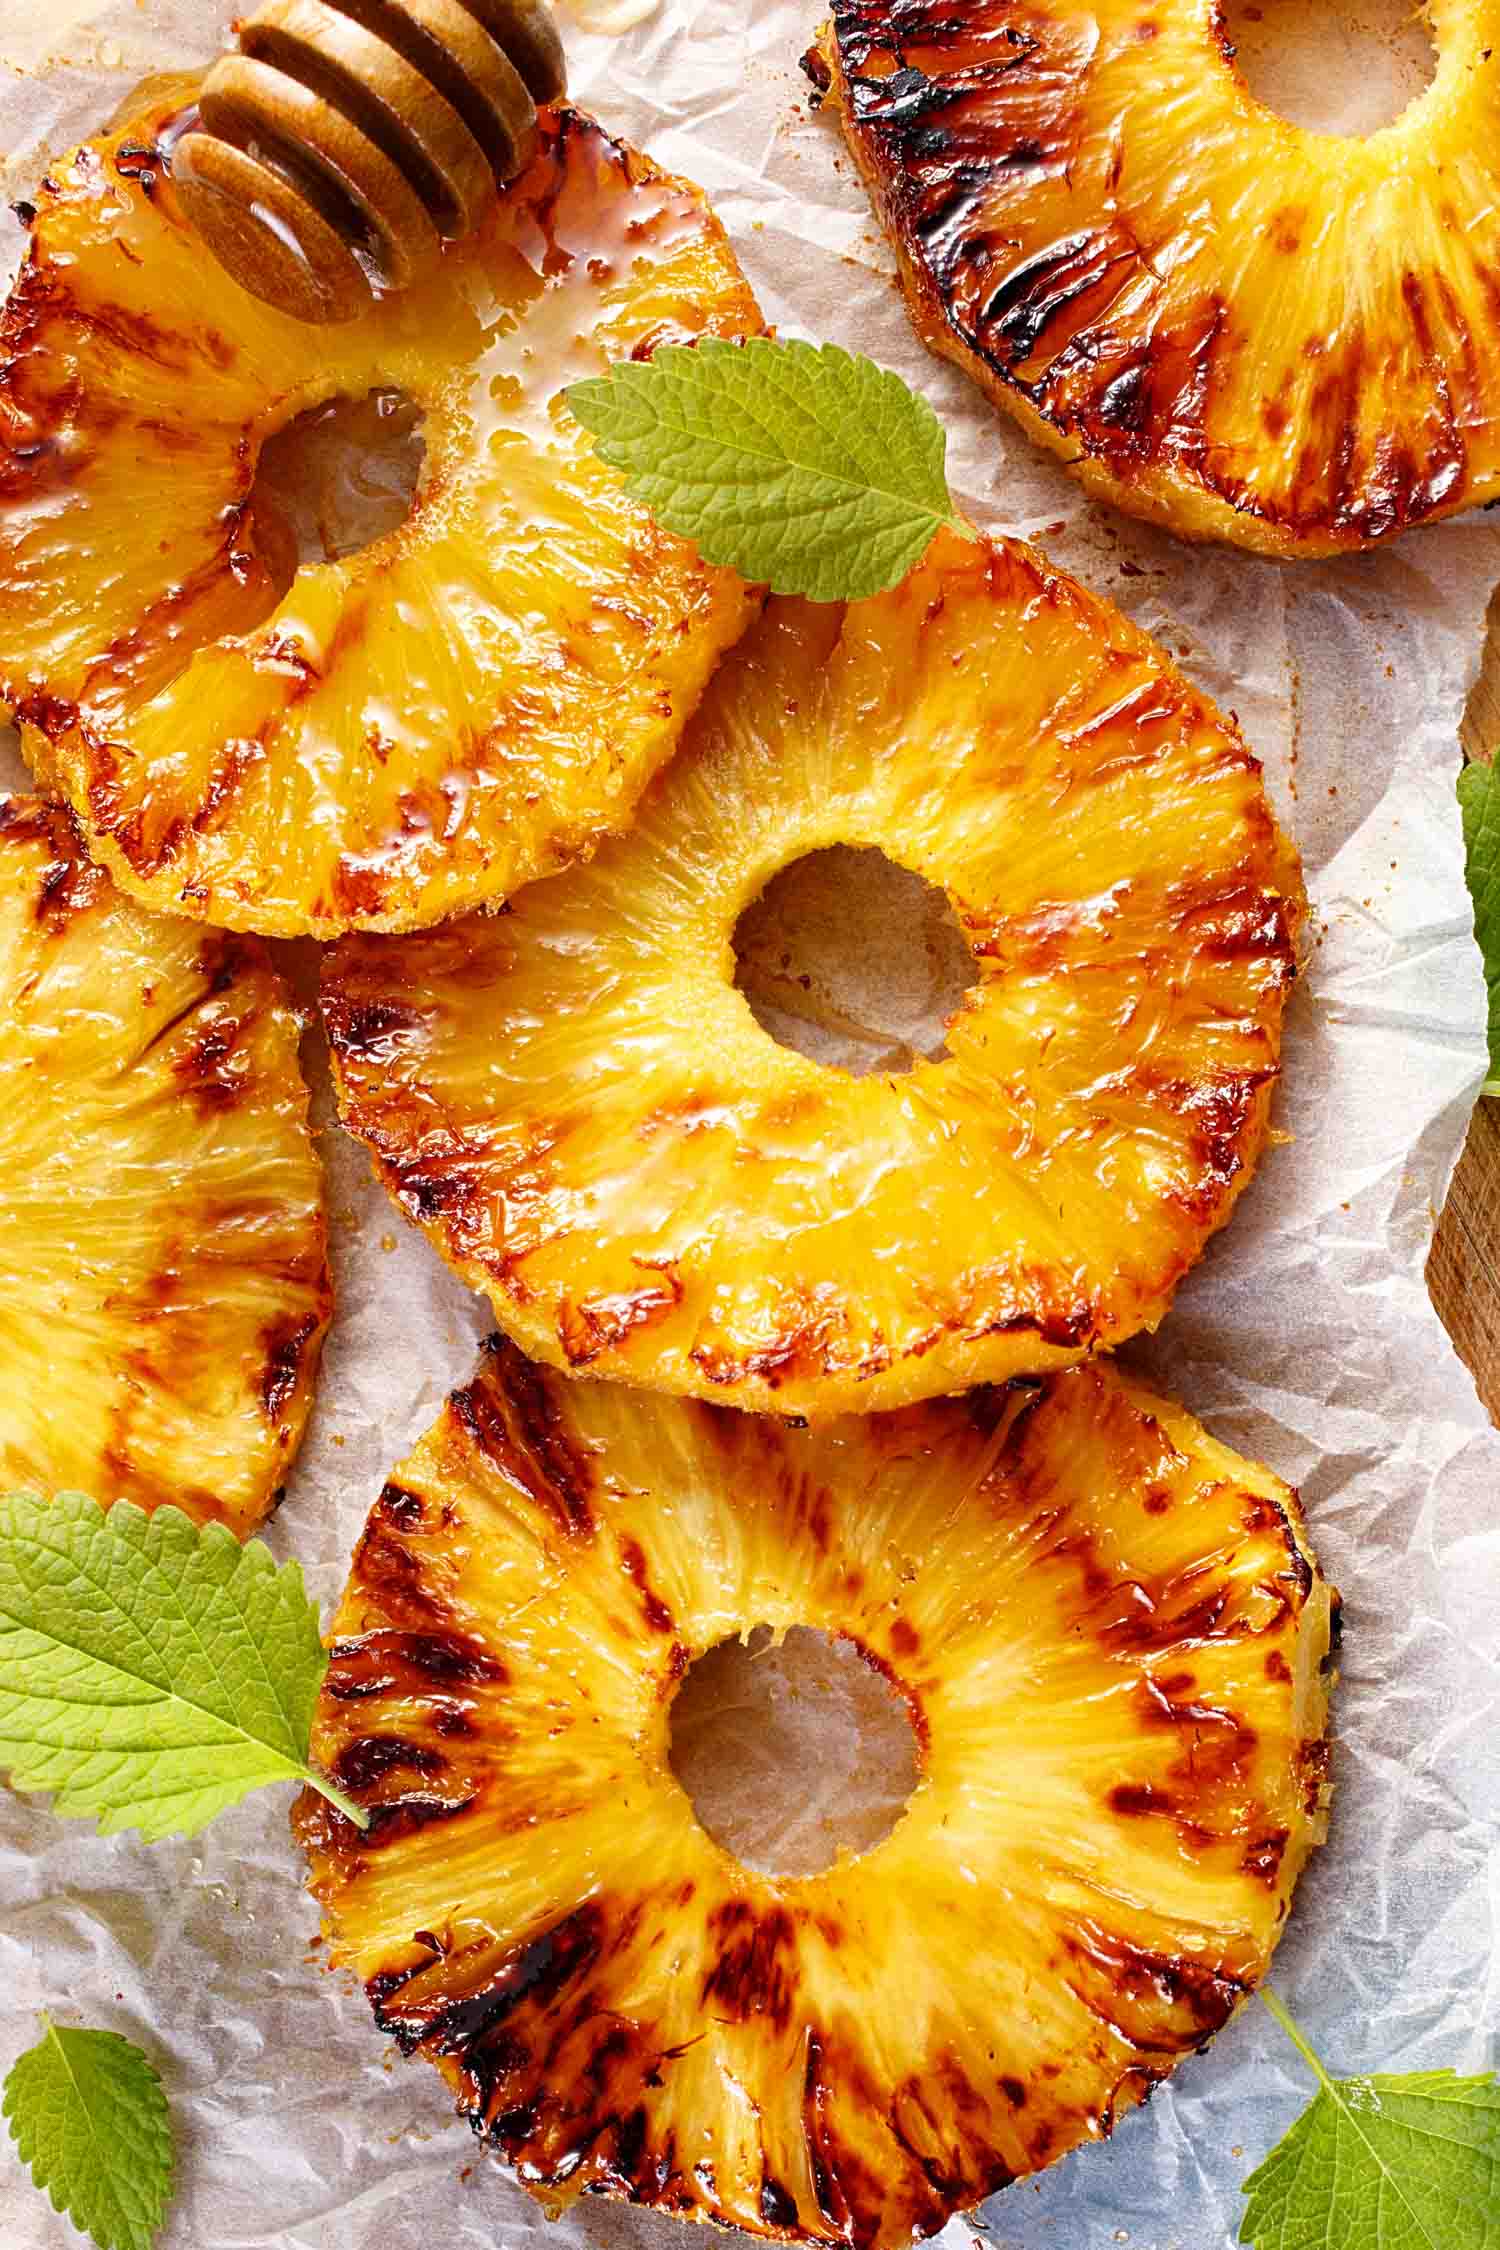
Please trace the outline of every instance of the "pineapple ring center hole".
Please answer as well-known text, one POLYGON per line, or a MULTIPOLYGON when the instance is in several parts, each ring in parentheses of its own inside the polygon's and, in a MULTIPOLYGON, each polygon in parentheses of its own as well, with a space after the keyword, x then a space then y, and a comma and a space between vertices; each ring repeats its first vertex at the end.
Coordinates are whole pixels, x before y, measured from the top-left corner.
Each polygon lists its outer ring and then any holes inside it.
POLYGON ((1222 19, 1240 74, 1254 97, 1282 118, 1305 129, 1357 138, 1367 136, 1393 122, 1432 83, 1436 59, 1426 12, 1417 0, 1222 0, 1222 19))
POLYGON ((299 413, 263 443, 248 506, 257 552, 268 569, 275 588, 273 607, 284 597, 300 564, 334 561, 358 552, 397 529, 410 516, 425 457, 422 410, 403 390, 384 386, 357 398, 341 395, 299 413))
POLYGON ((874 848, 837 845, 802 856, 780 870, 742 914, 734 931, 735 982, 760 1027, 780 1045, 853 1076, 906 1073, 921 1059, 937 1060, 947 1053, 947 1025, 976 981, 974 957, 944 892, 874 848))
POLYGON ((779 1645, 765 1625, 710 1649, 688 1668, 671 1707, 669 1764, 704 1830, 745 1866, 779 1877, 808 1877, 871 1849, 895 1829, 919 1780, 918 1746, 907 1701, 854 1643, 813 1628, 793 1627, 779 1645))

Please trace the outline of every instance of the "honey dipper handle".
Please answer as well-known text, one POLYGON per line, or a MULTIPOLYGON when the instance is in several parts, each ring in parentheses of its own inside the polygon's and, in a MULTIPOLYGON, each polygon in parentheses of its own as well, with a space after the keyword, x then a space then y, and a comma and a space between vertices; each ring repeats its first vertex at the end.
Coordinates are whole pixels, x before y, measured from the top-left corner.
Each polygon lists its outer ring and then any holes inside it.
POLYGON ((184 212, 228 273, 251 294, 304 322, 354 319, 381 293, 405 287, 441 247, 481 225, 497 190, 526 166, 536 148, 538 104, 557 100, 567 84, 564 51, 547 0, 268 0, 239 26, 237 47, 211 68, 199 93, 199 121, 176 142, 171 167, 184 212))

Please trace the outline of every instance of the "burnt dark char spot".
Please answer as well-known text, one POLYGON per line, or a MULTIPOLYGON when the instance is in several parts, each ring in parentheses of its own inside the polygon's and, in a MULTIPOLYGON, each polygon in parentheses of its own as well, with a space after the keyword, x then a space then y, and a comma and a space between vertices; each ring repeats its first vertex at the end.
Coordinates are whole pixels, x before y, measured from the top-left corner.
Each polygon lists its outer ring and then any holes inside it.
POLYGON ((763 2178, 760 2195, 760 2215, 770 2227, 789 2230, 798 2228, 799 2216, 796 2201, 787 2189, 768 2171, 763 2178))

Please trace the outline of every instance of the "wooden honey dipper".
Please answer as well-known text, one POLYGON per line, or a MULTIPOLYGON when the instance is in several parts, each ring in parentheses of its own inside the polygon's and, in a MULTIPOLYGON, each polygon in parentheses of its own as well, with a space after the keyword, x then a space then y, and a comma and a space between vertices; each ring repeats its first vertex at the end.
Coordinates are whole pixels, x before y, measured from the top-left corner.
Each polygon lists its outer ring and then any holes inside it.
POLYGON ((197 97, 198 117, 174 144, 171 167, 185 214, 231 276, 249 292, 304 322, 336 322, 355 318, 380 294, 406 286, 450 241, 479 226, 498 188, 524 168, 537 145, 537 104, 557 99, 567 82, 562 44, 546 0, 269 0, 237 27, 238 48, 212 66, 197 97))

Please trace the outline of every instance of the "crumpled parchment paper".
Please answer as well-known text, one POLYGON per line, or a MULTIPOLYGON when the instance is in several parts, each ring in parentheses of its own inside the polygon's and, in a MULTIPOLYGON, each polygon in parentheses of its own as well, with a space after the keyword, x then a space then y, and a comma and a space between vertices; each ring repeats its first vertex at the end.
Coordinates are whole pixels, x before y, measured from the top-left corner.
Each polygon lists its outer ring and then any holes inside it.
MULTIPOLYGON (((1279 1147, 1154 1340, 1129 1355, 1224 1437, 1302 1486, 1322 1560, 1347 1601, 1332 1840, 1304 1880, 1276 1979, 1332 2067, 1489 2067, 1499 2006, 1500 1444, 1426 1299, 1421 1264, 1482 1067, 1482 992, 1462 877, 1455 726, 1480 653, 1486 596, 1500 575, 1500 528, 1480 514, 1351 561, 1289 567, 1177 544, 1099 509, 913 340, 867 208, 829 124, 811 116, 797 62, 817 26, 817 0, 665 0, 623 31, 590 30, 565 9, 576 96, 712 193, 769 316, 789 332, 860 347, 922 386, 948 424, 954 488, 980 521, 1025 534, 1159 635, 1207 691, 1237 713, 1304 852, 1319 930, 1309 974, 1292 1010, 1279 1147)), ((148 1849, 55 1820, 42 1803, 0 1796, 0 2071, 35 2037, 35 2010, 118 2029, 143 2043, 162 2067, 180 2133, 180 2190, 162 2241, 171 2250, 525 2250, 546 2222, 454 2122, 435 2072, 395 2058, 342 1978, 325 1973, 279 1794, 265 1793, 196 1840, 148 1849)), ((469 1369, 487 1317, 372 1188, 361 1156, 336 1132, 313 1038, 340 1300, 313 1429, 271 1539, 331 1604, 359 1525, 385 1474, 469 1369)), ((1278 2031, 1253 2005, 1115 2138, 991 2202, 980 2224, 1002 2250, 1230 2250, 1241 2219, 1240 2183, 1311 2091, 1278 2031)), ((0 136, 9 194, 25 192, 53 150, 96 125, 144 71, 206 60, 231 10, 216 0, 0 0, 0 136)), ((1301 84, 1346 86, 1353 122, 1370 124, 1382 68, 1409 69, 1411 56, 1344 36, 1374 0, 1344 0, 1328 17, 1328 63, 1300 48, 1301 84)), ((68 2230, 0 2155, 0 2238, 8 2250, 55 2250, 68 2230)), ((552 2238, 601 2247, 678 2241, 672 2222, 587 2203, 552 2238)), ((1271 53, 1298 11, 1281 0, 1256 36, 1271 53)))

